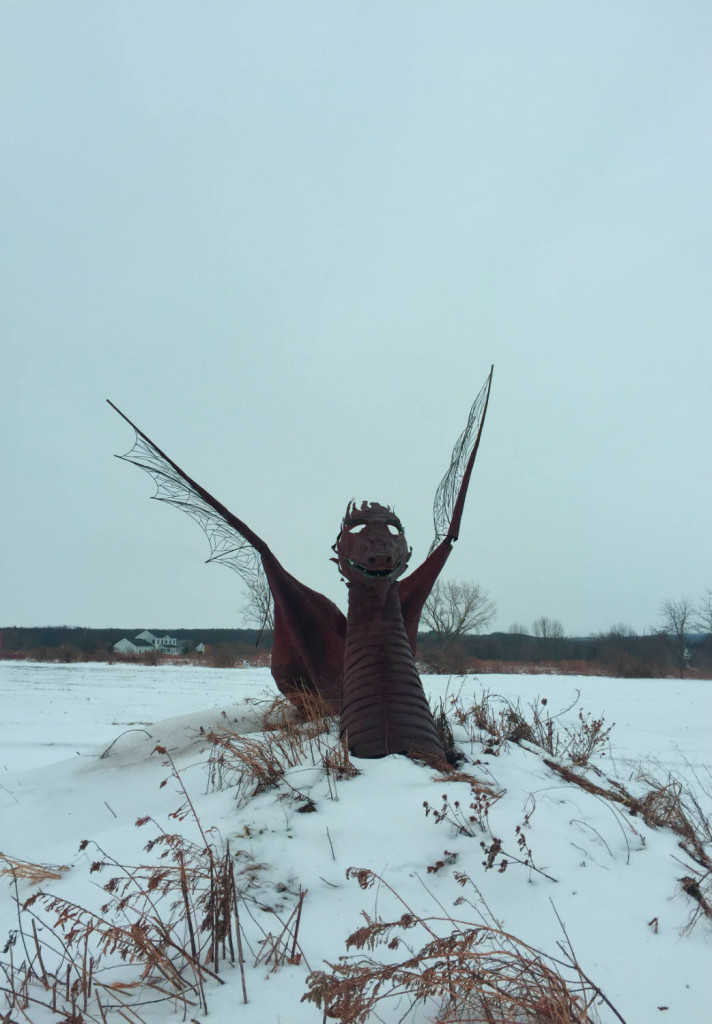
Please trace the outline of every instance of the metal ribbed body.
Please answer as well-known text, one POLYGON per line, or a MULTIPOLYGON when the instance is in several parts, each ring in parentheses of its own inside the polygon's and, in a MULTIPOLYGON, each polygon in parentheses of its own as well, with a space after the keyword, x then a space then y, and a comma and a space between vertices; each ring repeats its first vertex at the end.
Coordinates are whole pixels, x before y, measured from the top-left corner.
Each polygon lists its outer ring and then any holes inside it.
POLYGON ((384 604, 370 587, 350 585, 345 647, 341 727, 342 736, 346 734, 349 750, 357 757, 380 757, 388 754, 424 751, 444 756, 417 670, 403 620, 397 581, 388 590, 384 604))

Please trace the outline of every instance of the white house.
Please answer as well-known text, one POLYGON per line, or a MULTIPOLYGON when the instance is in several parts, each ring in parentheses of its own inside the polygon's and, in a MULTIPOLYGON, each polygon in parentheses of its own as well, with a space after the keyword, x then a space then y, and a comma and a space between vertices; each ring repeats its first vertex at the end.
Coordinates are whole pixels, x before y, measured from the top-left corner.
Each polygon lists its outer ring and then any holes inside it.
POLYGON ((149 631, 145 630, 137 635, 135 639, 139 641, 144 641, 151 645, 156 652, 160 653, 179 654, 182 650, 182 645, 179 645, 177 639, 166 635, 162 637, 158 637, 149 631))
MULTIPOLYGON (((183 653, 184 643, 168 635, 160 637, 155 635, 148 630, 144 630, 132 639, 123 638, 112 645, 112 649, 118 653, 139 654, 152 652, 176 655, 183 653)), ((195 651, 201 654, 205 652, 205 645, 201 643, 195 646, 195 651)))
POLYGON ((111 649, 117 653, 130 654, 135 654, 148 653, 154 650, 153 645, 145 641, 136 639, 132 640, 127 638, 123 638, 113 644, 111 649))

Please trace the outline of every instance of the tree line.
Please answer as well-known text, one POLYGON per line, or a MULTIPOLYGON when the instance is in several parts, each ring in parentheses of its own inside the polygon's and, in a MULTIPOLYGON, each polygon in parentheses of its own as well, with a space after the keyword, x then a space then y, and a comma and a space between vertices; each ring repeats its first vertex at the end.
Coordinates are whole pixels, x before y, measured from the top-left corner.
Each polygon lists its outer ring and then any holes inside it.
MULTIPOLYGON (((547 666, 559 671, 643 678, 679 674, 712 672, 712 591, 695 604, 687 598, 663 601, 658 622, 646 635, 639 635, 628 625, 617 623, 605 632, 589 637, 568 637, 560 620, 542 615, 529 626, 514 623, 507 632, 485 632, 497 615, 497 605, 480 585, 463 581, 438 581, 423 611, 418 642, 418 657, 425 671, 455 674, 468 672, 546 670, 547 666)), ((116 640, 137 635, 139 629, 101 629, 48 627, 6 627, 1 630, 0 657, 69 661, 102 661, 131 660, 131 656, 117 656, 111 649, 116 640)), ((161 628, 153 632, 175 636, 189 647, 205 642, 207 649, 203 662, 220 668, 246 663, 265 664, 272 645, 272 629, 210 629, 196 630, 161 628)), ((151 652, 139 658, 157 664, 164 658, 151 652)), ((259 617, 264 616, 264 607, 258 608, 259 617)))
MULTIPOLYGON (((133 638, 146 627, 114 628, 93 628, 62 626, 44 626, 40 627, 0 627, 0 657, 34 654, 41 656, 44 650, 49 658, 60 648, 67 648, 67 653, 74 651, 81 660, 107 660, 115 643, 124 637, 133 638)), ((168 634, 184 642, 187 647, 194 647, 200 643, 216 646, 227 644, 238 646, 248 651, 256 645, 261 632, 256 629, 185 629, 157 628, 152 631, 161 636, 168 634)))
POLYGON ((541 615, 528 627, 520 623, 513 623, 507 632, 480 636, 497 615, 497 605, 479 585, 462 581, 437 581, 423 611, 422 622, 430 628, 430 635, 419 639, 419 648, 432 671, 455 672, 477 669, 476 660, 532 664, 569 662, 575 668, 577 662, 582 670, 591 664, 611 675, 644 677, 666 675, 672 667, 682 678, 688 669, 703 673, 712 670, 712 590, 705 593, 695 605, 688 597, 662 601, 658 621, 644 636, 622 623, 614 624, 608 631, 587 637, 568 638, 561 620, 541 615))

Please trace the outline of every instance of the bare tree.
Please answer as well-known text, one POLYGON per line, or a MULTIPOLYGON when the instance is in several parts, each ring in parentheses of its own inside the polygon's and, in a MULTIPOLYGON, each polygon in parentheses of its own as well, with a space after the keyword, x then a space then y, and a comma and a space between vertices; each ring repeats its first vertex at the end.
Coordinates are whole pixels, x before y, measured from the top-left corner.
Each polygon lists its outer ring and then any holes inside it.
POLYGON ((668 638, 670 653, 682 679, 689 659, 689 653, 687 643, 687 636, 693 627, 693 619, 694 611, 691 601, 684 595, 678 600, 665 600, 661 606, 660 615, 661 625, 654 630, 657 634, 668 638))
POLYGON ((612 639, 618 639, 636 637, 637 633, 632 627, 627 624, 622 622, 618 622, 611 626, 609 630, 599 634, 601 638, 612 639))
POLYGON ((510 625, 507 631, 509 634, 520 635, 528 635, 528 627, 523 624, 514 622, 510 625))
POLYGON ((241 606, 240 610, 246 621, 256 626, 261 630, 266 629, 270 630, 274 629, 274 603, 270 589, 265 576, 260 574, 254 582, 250 584, 246 598, 241 606))
POLYGON ((546 616, 542 616, 532 623, 532 635, 538 637, 560 639, 565 636, 563 624, 558 620, 546 616))
POLYGON ((698 631, 702 633, 706 636, 712 636, 712 588, 703 594, 698 603, 695 613, 694 627, 698 631))
POLYGON ((459 638, 467 634, 478 633, 491 623, 497 614, 497 605, 480 586, 472 582, 439 580, 435 584, 423 608, 422 621, 435 634, 437 645, 445 651, 459 638))

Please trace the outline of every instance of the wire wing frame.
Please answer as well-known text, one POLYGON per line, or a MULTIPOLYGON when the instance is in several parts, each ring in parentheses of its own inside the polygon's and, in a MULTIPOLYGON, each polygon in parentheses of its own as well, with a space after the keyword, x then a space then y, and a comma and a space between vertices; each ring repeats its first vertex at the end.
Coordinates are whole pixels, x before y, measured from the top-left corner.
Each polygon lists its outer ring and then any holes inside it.
POLYGON ((433 518, 435 537, 430 549, 431 553, 451 532, 451 527, 459 497, 464 502, 463 484, 466 488, 478 448, 486 414, 493 373, 493 366, 486 380, 471 407, 466 425, 453 448, 450 465, 436 491, 433 507, 433 518))
POLYGON ((198 524, 208 539, 210 555, 205 561, 226 565, 241 577, 254 597, 259 595, 260 599, 254 603, 262 608, 262 628, 273 624, 272 606, 265 608, 264 595, 270 593, 267 578, 263 568, 259 552, 225 517, 223 513, 201 494, 202 490, 115 406, 109 403, 133 428, 135 436, 132 448, 126 454, 115 456, 142 469, 152 478, 157 488, 151 500, 162 501, 184 512, 198 524))

